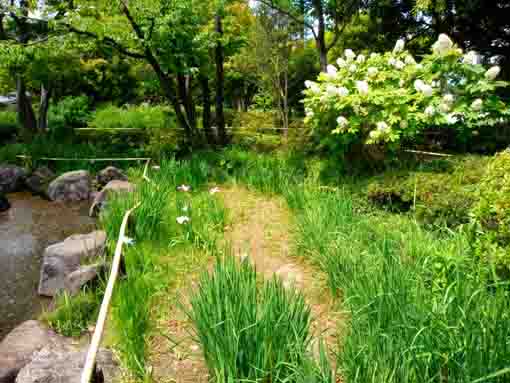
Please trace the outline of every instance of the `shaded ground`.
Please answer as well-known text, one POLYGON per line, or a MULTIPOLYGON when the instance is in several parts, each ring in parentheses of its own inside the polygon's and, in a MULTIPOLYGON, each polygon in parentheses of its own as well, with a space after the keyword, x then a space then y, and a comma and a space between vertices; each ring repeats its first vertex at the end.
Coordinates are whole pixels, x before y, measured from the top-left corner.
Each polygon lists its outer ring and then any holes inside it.
MULTIPOLYGON (((291 240, 291 215, 282 199, 252 192, 241 186, 232 186, 227 188, 222 188, 218 198, 222 198, 229 213, 230 223, 225 230, 225 238, 232 248, 233 253, 239 257, 249 257, 259 273, 263 274, 265 278, 270 278, 275 274, 279 276, 287 286, 293 285, 304 293, 307 303, 311 306, 314 319, 314 335, 323 337, 333 350, 337 345, 338 324, 342 315, 334 310, 335 305, 328 291, 324 276, 314 268, 296 257, 292 257, 291 240)), ((156 381, 162 383, 200 383, 208 381, 207 369, 203 360, 199 346, 190 337, 191 327, 184 315, 177 307, 175 298, 169 296, 160 303, 168 308, 161 316, 158 325, 159 334, 154 338, 151 346, 152 356, 149 363, 154 367, 153 375, 156 381)), ((213 259, 205 257, 200 260, 192 270, 185 266, 177 279, 181 281, 175 288, 176 293, 186 296, 186 291, 192 288, 198 272, 212 263, 213 259)))

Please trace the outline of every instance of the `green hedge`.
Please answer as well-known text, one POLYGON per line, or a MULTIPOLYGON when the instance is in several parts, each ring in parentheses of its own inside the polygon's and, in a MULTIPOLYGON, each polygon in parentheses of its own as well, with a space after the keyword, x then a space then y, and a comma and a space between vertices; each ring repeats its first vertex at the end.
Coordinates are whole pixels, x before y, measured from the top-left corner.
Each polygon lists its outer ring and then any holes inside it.
POLYGON ((444 169, 442 173, 435 169, 420 171, 405 171, 398 173, 387 173, 369 184, 367 194, 370 201, 391 211, 407 211, 414 209, 418 219, 427 224, 441 226, 453 227, 470 222, 470 212, 477 200, 478 190, 488 163, 487 157, 470 156, 455 160, 450 169, 444 169))
POLYGON ((156 105, 157 106, 144 105, 119 107, 111 105, 107 105, 94 113, 88 127, 99 129, 109 130, 118 129, 139 129, 143 130, 148 129, 162 128, 170 125, 175 125, 173 115, 170 108, 166 106, 156 105))

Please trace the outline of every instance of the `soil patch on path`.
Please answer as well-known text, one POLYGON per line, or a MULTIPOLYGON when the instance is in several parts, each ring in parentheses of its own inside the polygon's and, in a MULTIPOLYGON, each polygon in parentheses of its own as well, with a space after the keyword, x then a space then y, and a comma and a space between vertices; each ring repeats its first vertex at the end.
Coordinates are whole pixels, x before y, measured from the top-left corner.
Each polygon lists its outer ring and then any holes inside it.
POLYGON ((313 317, 313 332, 315 337, 323 337, 331 351, 337 349, 338 343, 339 325, 343 323, 342 314, 338 309, 338 303, 332 298, 326 283, 326 277, 315 267, 293 253, 292 245, 292 216, 285 201, 281 198, 276 196, 268 196, 251 191, 244 187, 236 185, 223 190, 221 194, 231 217, 231 224, 226 230, 226 240, 230 242, 234 254, 242 259, 246 257, 255 265, 257 272, 261 273, 266 278, 271 278, 275 275, 282 279, 285 286, 293 286, 302 292, 307 302, 311 306, 313 317))

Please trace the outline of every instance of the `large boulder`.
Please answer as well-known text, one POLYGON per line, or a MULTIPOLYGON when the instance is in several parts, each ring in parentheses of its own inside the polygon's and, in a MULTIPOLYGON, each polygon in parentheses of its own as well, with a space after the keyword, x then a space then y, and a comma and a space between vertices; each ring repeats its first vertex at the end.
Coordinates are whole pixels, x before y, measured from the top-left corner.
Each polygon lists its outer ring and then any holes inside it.
POLYGON ((25 183, 29 190, 35 194, 45 196, 48 189, 50 183, 56 176, 49 168, 45 167, 39 167, 28 177, 26 179, 25 183))
POLYGON ((97 176, 97 183, 102 186, 106 185, 111 181, 117 180, 120 181, 126 181, 129 179, 128 178, 121 170, 117 168, 112 166, 109 166, 99 172, 97 176))
POLYGON ((0 193, 10 193, 19 191, 23 188, 25 180, 27 173, 24 168, 12 165, 0 165, 0 193))
POLYGON ((99 212, 105 205, 110 195, 117 193, 130 193, 135 191, 136 187, 129 182, 125 181, 114 180, 109 182, 100 192, 96 193, 92 204, 89 212, 90 216, 96 216, 99 212))
MULTIPOLYGON (((64 342, 45 347, 35 354, 31 361, 20 371, 16 379, 15 383, 79 383, 84 366, 86 357, 87 349, 80 349, 75 347, 69 342, 64 342)), ((111 351, 104 349, 99 349, 96 359, 96 370, 104 378, 103 382, 114 382, 119 375, 119 367, 111 351)))
POLYGON ((44 252, 42 265, 40 275, 40 279, 38 291, 40 295, 49 296, 54 296, 59 291, 65 288, 65 280, 68 275, 79 269, 82 262, 87 259, 92 259, 102 255, 104 251, 106 243, 106 233, 103 231, 96 231, 85 235, 74 235, 66 239, 62 242, 49 246, 44 252))
POLYGON ((80 291, 81 287, 92 281, 96 279, 100 271, 104 265, 103 263, 96 263, 98 264, 87 265, 79 267, 79 268, 66 276, 64 280, 64 287, 65 291, 71 295, 75 295, 80 291))
POLYGON ((54 201, 77 201, 89 199, 91 191, 92 184, 90 175, 88 171, 79 170, 77 171, 68 172, 63 174, 50 183, 48 190, 48 197, 54 201))
POLYGON ((35 353, 44 347, 55 343, 61 341, 61 337, 49 329, 39 322, 34 320, 30 320, 23 323, 10 332, 0 344, 0 383, 14 383, 19 371, 28 363, 30 362, 35 353))
POLYGON ((11 206, 7 198, 0 192, 0 213, 9 210, 11 206))

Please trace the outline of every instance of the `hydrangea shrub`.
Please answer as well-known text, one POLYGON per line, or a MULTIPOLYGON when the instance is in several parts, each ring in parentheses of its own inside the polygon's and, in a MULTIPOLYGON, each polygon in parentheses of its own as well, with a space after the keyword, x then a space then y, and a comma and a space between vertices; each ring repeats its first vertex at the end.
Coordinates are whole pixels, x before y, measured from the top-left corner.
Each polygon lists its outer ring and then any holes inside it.
POLYGON ((441 35, 436 43, 432 46, 431 53, 423 57, 420 63, 406 50, 404 40, 399 40, 392 51, 383 54, 373 53, 368 56, 361 54, 357 55, 350 49, 345 50, 344 56, 338 59, 335 65, 328 65, 326 73, 320 73, 316 82, 307 80, 304 101, 306 114, 305 123, 324 137, 327 142, 345 146, 353 143, 376 144, 397 148, 402 139, 411 139, 431 126, 453 128, 464 134, 476 136, 478 127, 497 124, 510 119, 510 109, 497 94, 496 90, 509 84, 498 80, 500 69, 497 65, 487 69, 481 64, 479 55, 472 51, 465 53, 446 35, 441 35))

